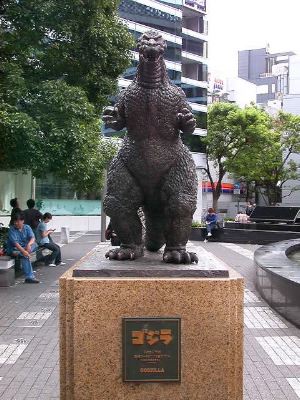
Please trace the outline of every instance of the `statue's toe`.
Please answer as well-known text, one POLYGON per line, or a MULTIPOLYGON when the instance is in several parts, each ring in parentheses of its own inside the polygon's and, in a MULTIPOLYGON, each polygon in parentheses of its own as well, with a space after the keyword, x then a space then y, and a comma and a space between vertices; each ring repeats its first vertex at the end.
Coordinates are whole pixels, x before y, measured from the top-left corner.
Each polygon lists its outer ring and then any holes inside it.
POLYGON ((111 250, 109 250, 105 255, 105 257, 110 259, 111 260, 121 260, 119 261, 128 260, 134 260, 136 257, 136 252, 134 249, 128 248, 124 248, 120 247, 122 248, 118 248, 111 250))
POLYGON ((175 250, 169 251, 171 250, 165 250, 163 257, 163 261, 167 263, 181 264, 185 264, 198 263, 198 258, 196 254, 197 253, 188 252, 185 250, 175 250))

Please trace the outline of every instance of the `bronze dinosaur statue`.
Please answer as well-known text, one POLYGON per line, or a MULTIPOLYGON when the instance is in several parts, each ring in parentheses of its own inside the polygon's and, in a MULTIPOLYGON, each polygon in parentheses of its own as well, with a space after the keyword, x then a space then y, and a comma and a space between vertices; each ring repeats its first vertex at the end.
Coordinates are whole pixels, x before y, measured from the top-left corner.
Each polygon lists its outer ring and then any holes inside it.
POLYGON ((143 255, 142 227, 137 211, 142 206, 145 216, 146 231, 145 246, 149 251, 157 251, 166 243, 162 260, 171 263, 185 263, 198 262, 197 255, 186 250, 193 214, 196 208, 197 190, 197 180, 195 164, 187 148, 183 145, 180 135, 180 131, 184 134, 192 134, 196 126, 196 122, 190 107, 186 100, 184 92, 170 81, 163 58, 166 43, 158 32, 151 30, 143 34, 138 40, 139 62, 135 78, 128 88, 122 92, 114 107, 110 106, 104 110, 103 120, 108 127, 118 130, 127 127, 127 132, 122 147, 113 161, 108 174, 108 186, 104 204, 105 211, 110 218, 113 226, 122 243, 120 248, 111 250, 106 254, 106 258, 122 260, 136 258, 143 255))

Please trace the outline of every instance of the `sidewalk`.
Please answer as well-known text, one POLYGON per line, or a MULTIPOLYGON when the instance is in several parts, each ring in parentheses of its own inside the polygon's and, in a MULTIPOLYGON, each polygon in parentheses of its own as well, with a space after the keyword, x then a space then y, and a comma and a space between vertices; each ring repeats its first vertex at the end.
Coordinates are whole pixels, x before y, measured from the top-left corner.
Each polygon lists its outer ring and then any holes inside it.
MULTIPOLYGON (((95 247, 100 242, 100 231, 76 232, 71 235, 71 243, 62 246, 62 253, 66 266, 54 268, 39 267, 36 271, 36 277, 42 282, 37 285, 23 285, 23 277, 18 278, 15 286, 8 288, 0 288, 0 400, 42 400, 59 399, 59 367, 58 326, 59 322, 58 307, 59 298, 58 287, 58 279, 67 270, 95 247)), ((244 379, 244 400, 273 399, 296 400, 300 398, 300 330, 281 318, 260 299, 253 285, 253 254, 258 245, 239 245, 224 243, 213 243, 193 242, 196 251, 200 252, 205 249, 239 272, 245 279, 245 356, 244 379)), ((54 241, 59 242, 59 234, 55 234, 54 241)), ((114 399, 98 399, 102 400, 116 400, 114 399)))

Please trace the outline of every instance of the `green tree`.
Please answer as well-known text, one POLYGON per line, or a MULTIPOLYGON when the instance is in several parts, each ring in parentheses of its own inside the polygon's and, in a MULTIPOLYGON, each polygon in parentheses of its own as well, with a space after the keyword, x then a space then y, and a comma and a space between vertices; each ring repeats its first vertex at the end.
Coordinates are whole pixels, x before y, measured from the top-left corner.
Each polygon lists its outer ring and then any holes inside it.
POLYGON ((116 16, 118 1, 110 0, 48 0, 2 0, 0 7, 0 43, 1 47, 0 62, 0 141, 6 145, 1 147, 0 156, 0 165, 2 169, 10 168, 33 171, 36 176, 40 176, 47 172, 71 182, 75 189, 92 188, 101 178, 101 170, 107 166, 107 162, 113 152, 113 145, 100 141, 100 122, 99 115, 109 96, 117 90, 117 78, 130 63, 130 49, 133 45, 133 40, 127 29, 116 16))
POLYGON ((208 114, 208 129, 206 138, 204 140, 206 144, 206 168, 204 169, 212 186, 213 202, 213 206, 217 211, 218 205, 218 201, 221 194, 221 187, 222 181, 226 173, 236 171, 242 166, 246 158, 248 166, 257 154, 262 154, 263 150, 268 142, 269 132, 269 119, 268 115, 255 107, 247 107, 243 110, 239 108, 236 104, 228 103, 216 103, 209 107, 208 114))
MULTIPOLYGON (((299 165, 291 158, 294 153, 300 153, 300 139, 299 135, 300 129, 300 117, 281 112, 274 118, 269 117, 269 133, 267 142, 262 154, 256 153, 252 154, 251 159, 245 158, 241 160, 240 164, 235 166, 232 171, 239 180, 247 182, 248 187, 253 187, 265 197, 268 205, 272 205, 281 201, 282 186, 288 180, 300 180, 299 165)), ((299 190, 299 184, 289 192, 299 190)))

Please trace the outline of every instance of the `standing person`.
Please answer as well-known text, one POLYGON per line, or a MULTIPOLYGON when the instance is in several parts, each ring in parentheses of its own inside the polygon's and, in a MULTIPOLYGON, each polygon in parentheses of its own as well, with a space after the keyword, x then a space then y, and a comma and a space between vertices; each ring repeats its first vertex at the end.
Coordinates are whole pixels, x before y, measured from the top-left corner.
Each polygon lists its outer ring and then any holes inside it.
POLYGON ((39 283, 39 281, 35 278, 31 262, 30 261, 30 254, 35 250, 37 246, 35 242, 35 237, 33 232, 29 225, 24 224, 24 217, 22 213, 15 213, 12 218, 12 225, 9 230, 8 237, 6 254, 15 257, 20 257, 21 264, 23 268, 25 276, 25 283, 39 283))
POLYGON ((212 230, 215 229, 217 222, 217 214, 215 213, 213 208, 209 208, 208 211, 208 213, 205 219, 207 234, 208 238, 210 236, 212 236, 212 230))
POLYGON ((22 211, 19 207, 19 202, 17 198, 14 198, 10 200, 10 204, 12 208, 11 215, 11 219, 9 225, 10 226, 14 225, 13 224, 13 220, 15 215, 21 213, 22 211))
POLYGON ((248 217, 249 216, 250 216, 254 209, 254 206, 252 202, 250 201, 247 202, 246 211, 245 211, 248 217))
POLYGON ((35 234, 35 232, 37 227, 40 222, 41 218, 42 220, 43 215, 40 211, 34 208, 35 206, 35 202, 33 199, 29 199, 28 201, 27 199, 27 205, 28 209, 24 210, 23 211, 24 218, 25 224, 29 225, 32 229, 35 234))
POLYGON ((38 226, 36 231, 37 239, 38 244, 42 247, 48 249, 52 251, 52 253, 45 257, 44 261, 47 266, 54 267, 60 265, 65 265, 61 258, 61 253, 60 246, 53 242, 51 238, 50 239, 50 234, 54 232, 53 228, 48 231, 47 224, 52 218, 51 213, 47 212, 42 216, 42 219, 38 226))
MULTIPOLYGON (((34 208, 35 206, 35 202, 33 199, 29 199, 28 201, 27 199, 27 205, 28 209, 24 210, 23 211, 25 224, 29 225, 32 229, 34 233, 35 237, 36 237, 36 230, 39 223, 42 218, 43 214, 38 210, 34 208)), ((44 258, 43 257, 42 251, 43 250, 39 249, 36 252, 36 260, 42 262, 43 262, 44 258)))

